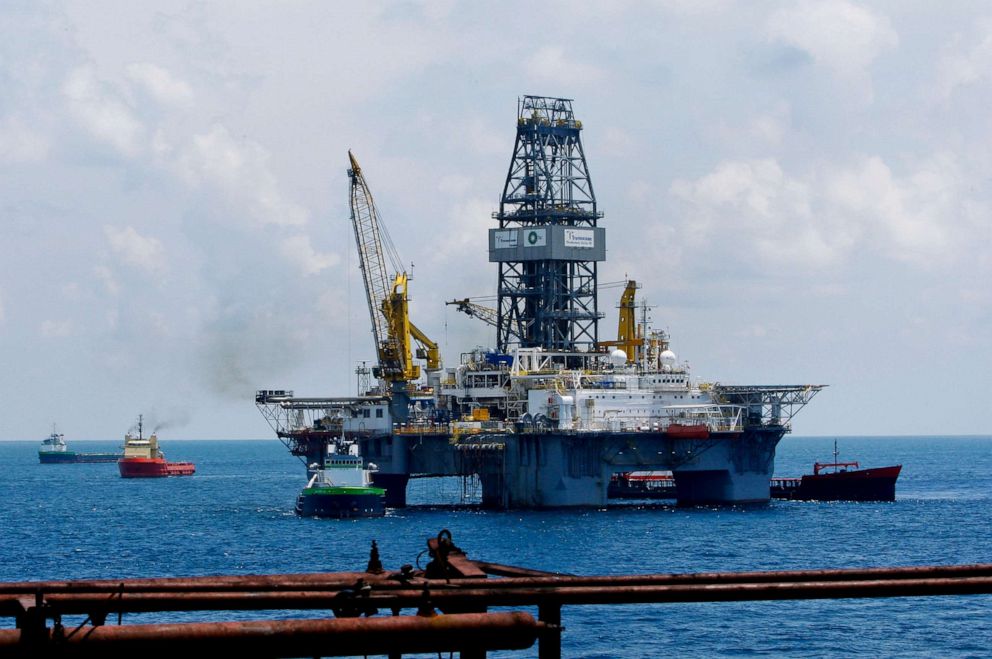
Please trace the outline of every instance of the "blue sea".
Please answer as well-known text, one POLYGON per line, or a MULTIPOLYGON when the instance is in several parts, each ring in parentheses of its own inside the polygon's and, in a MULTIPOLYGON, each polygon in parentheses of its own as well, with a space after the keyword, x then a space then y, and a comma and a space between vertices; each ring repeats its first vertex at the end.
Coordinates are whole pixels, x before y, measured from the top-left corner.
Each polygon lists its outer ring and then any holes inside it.
MULTIPOLYGON (((848 437, 839 439, 841 459, 858 460, 864 466, 904 465, 895 503, 821 503, 776 501, 764 506, 685 509, 664 505, 621 505, 609 509, 493 512, 459 504, 477 494, 456 479, 412 482, 409 508, 390 512, 385 519, 341 520, 298 519, 293 513, 294 500, 304 483, 304 467, 278 441, 162 441, 170 460, 195 460, 198 474, 190 478, 122 480, 114 464, 39 465, 36 442, 0 442, 0 581, 364 570, 371 541, 376 539, 386 568, 425 561, 426 539, 446 527, 471 558, 576 574, 614 574, 894 566, 992 562, 992 437, 848 437)), ((992 656, 992 596, 894 599, 565 607, 564 657, 744 656, 992 656)), ((809 472, 814 461, 832 458, 833 438, 787 437, 779 446, 775 474, 787 477, 809 472)), ((113 450, 119 442, 69 442, 78 451, 113 450)), ((199 617, 252 619, 264 614, 205 614, 199 617)), ((152 615, 125 619, 125 623, 176 618, 152 615)), ((534 656, 535 649, 513 656, 534 656)))

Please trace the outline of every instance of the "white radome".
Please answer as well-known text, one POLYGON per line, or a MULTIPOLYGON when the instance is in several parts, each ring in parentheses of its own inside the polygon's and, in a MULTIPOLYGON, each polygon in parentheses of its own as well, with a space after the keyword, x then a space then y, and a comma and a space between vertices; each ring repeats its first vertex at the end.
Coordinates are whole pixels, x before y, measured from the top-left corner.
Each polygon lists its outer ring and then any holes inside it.
POLYGON ((677 356, 673 351, 665 349, 660 355, 660 360, 664 366, 674 367, 677 363, 677 356))
POLYGON ((610 353, 609 359, 611 364, 615 366, 621 366, 627 363, 627 356, 626 352, 620 349, 616 349, 610 353))

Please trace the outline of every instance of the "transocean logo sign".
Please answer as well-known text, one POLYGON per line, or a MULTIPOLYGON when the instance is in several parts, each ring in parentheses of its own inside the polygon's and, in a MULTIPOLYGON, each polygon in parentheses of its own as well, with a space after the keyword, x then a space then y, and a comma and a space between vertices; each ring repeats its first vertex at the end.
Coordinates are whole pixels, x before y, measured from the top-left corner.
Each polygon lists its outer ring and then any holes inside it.
POLYGON ((564 229, 564 243, 565 247, 582 248, 595 248, 595 235, 593 230, 587 229, 564 229))
POLYGON ((547 242, 546 233, 546 229, 531 229, 529 230, 524 230, 524 245, 531 247, 541 247, 546 246, 547 242))

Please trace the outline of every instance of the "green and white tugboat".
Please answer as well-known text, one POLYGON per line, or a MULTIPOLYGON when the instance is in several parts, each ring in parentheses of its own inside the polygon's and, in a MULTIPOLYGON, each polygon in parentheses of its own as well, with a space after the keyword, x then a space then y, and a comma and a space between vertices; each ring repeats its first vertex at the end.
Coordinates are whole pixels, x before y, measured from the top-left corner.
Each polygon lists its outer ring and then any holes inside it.
POLYGON ((385 516, 385 489, 372 486, 371 474, 374 469, 366 469, 360 456, 347 453, 329 453, 326 458, 323 466, 311 465, 312 477, 298 497, 295 510, 298 515, 306 517, 351 518, 385 516))

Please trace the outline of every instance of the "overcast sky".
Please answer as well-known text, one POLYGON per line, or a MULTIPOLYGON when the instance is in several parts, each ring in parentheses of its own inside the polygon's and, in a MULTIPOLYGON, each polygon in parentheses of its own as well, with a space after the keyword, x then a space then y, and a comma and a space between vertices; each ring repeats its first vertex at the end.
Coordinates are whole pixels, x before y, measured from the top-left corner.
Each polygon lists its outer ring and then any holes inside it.
MULTIPOLYGON (((279 2, 14 2, 0 7, 0 439, 41 439, 55 421, 68 438, 118 439, 139 413, 171 426, 162 439, 272 437, 252 399, 257 388, 285 388, 310 396, 354 394, 354 364, 375 354, 348 215, 347 149, 354 149, 403 260, 414 264, 412 318, 455 364, 460 352, 494 342, 494 331, 442 304, 456 297, 494 295, 497 269, 487 262, 486 238, 511 157, 520 94, 572 97, 607 234, 608 260, 600 269, 601 283, 632 277, 698 378, 737 384, 830 384, 795 420, 794 434, 989 434, 988 396, 992 379, 992 198, 992 5, 986 2, 743 2, 692 0, 641 2, 279 2)), ((601 291, 602 337, 614 335, 619 288, 601 291)))

